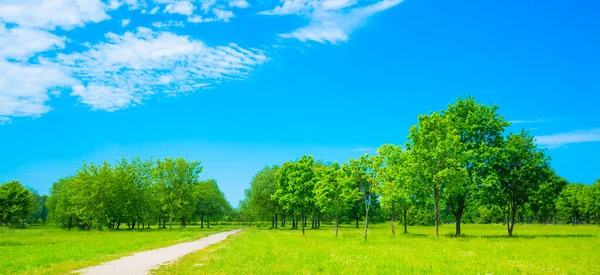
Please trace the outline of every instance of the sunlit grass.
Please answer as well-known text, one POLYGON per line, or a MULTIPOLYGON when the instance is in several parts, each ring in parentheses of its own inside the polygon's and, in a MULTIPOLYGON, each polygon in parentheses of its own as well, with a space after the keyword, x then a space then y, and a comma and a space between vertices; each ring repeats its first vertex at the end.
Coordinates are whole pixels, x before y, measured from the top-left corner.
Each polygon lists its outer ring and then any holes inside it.
POLYGON ((172 230, 166 229, 151 229, 108 231, 86 231, 74 230, 70 231, 49 226, 41 227, 34 226, 26 229, 9 229, 5 227, 0 227, 0 274, 67 274, 74 270, 122 257, 140 251, 162 247, 182 242, 194 240, 207 235, 221 231, 232 229, 232 226, 214 226, 202 229, 195 225, 184 229, 177 227, 172 230))
POLYGON ((291 274, 402 274, 411 273, 480 274, 600 274, 600 226, 516 225, 514 238, 507 238, 505 227, 501 225, 463 225, 464 238, 451 238, 454 228, 453 224, 441 226, 439 239, 433 236, 434 227, 410 227, 407 235, 401 234, 402 228, 397 227, 398 235, 392 237, 389 224, 371 225, 368 241, 364 242, 362 230, 346 226, 341 229, 340 236, 336 238, 330 226, 324 226, 319 230, 309 230, 304 238, 298 230, 268 230, 252 228, 231 237, 224 242, 186 256, 174 264, 160 268, 156 274, 291 274))

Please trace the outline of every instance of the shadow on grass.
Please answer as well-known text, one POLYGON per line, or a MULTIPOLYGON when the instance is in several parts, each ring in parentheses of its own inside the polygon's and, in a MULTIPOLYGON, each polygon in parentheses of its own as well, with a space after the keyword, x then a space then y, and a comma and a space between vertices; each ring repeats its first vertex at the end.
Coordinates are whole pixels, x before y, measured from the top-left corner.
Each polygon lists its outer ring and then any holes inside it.
POLYGON ((537 235, 513 235, 511 238, 507 235, 473 235, 463 234, 458 237, 453 234, 447 234, 443 236, 448 238, 467 239, 526 239, 530 239, 561 238, 592 238, 596 236, 589 234, 565 234, 563 235, 559 234, 537 235))

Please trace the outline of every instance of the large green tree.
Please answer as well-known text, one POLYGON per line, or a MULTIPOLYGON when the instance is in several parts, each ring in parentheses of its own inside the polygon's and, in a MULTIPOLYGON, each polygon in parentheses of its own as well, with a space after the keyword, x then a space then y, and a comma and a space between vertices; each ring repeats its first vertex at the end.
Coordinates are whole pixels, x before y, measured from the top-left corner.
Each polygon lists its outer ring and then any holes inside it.
POLYGON ((452 120, 448 117, 435 112, 431 114, 419 116, 417 124, 410 129, 410 133, 408 137, 407 148, 410 152, 410 160, 413 164, 411 175, 416 188, 420 189, 421 193, 428 193, 433 201, 435 216, 435 235, 439 236, 440 206, 445 199, 449 197, 449 203, 454 204, 453 200, 458 197, 461 192, 466 192, 469 179, 467 170, 461 165, 465 163, 465 145, 461 140, 459 132, 452 124, 452 120))
POLYGON ((456 181, 449 185, 445 193, 445 200, 449 210, 455 218, 456 236, 461 236, 461 218, 470 201, 475 201, 474 197, 482 190, 482 186, 493 177, 494 173, 489 167, 490 163, 499 152, 503 139, 504 129, 510 125, 499 115, 497 106, 488 106, 476 102, 474 98, 470 96, 465 99, 459 98, 457 102, 448 106, 447 110, 442 111, 443 116, 447 118, 447 122, 458 136, 461 150, 454 159, 455 163, 467 173, 467 178, 456 181))

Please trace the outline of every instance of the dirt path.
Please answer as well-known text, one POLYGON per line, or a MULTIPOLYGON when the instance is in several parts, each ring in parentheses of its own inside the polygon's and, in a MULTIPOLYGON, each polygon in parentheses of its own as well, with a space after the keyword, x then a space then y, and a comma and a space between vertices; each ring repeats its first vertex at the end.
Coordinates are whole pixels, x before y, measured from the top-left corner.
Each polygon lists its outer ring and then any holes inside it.
POLYGON ((125 257, 95 266, 75 271, 74 273, 94 275, 112 275, 116 274, 131 275, 142 275, 149 274, 149 271, 158 267, 163 264, 170 262, 190 253, 204 248, 212 244, 218 243, 224 240, 229 236, 239 232, 243 229, 237 229, 229 231, 218 233, 190 242, 177 244, 172 246, 140 252, 133 255, 125 257))

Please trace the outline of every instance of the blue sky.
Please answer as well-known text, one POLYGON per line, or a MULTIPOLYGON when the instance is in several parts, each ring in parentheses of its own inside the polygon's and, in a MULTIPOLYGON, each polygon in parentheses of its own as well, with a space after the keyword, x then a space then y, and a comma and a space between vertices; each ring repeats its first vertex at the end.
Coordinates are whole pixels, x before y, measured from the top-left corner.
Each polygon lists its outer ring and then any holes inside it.
POLYGON ((97 162, 125 157, 183 157, 204 162, 203 178, 215 178, 232 204, 237 205, 255 172, 266 165, 277 164, 309 153, 320 159, 340 161, 372 152, 383 143, 403 144, 418 115, 443 109, 460 95, 474 95, 481 103, 498 105, 506 119, 514 122, 511 131, 527 128, 548 151, 557 172, 572 182, 592 183, 600 177, 600 115, 597 108, 600 101, 600 4, 596 1, 531 1, 331 0, 233 1, 129 0, 0 0, 0 181, 17 179, 45 194, 56 179, 73 173, 85 161, 97 162))

